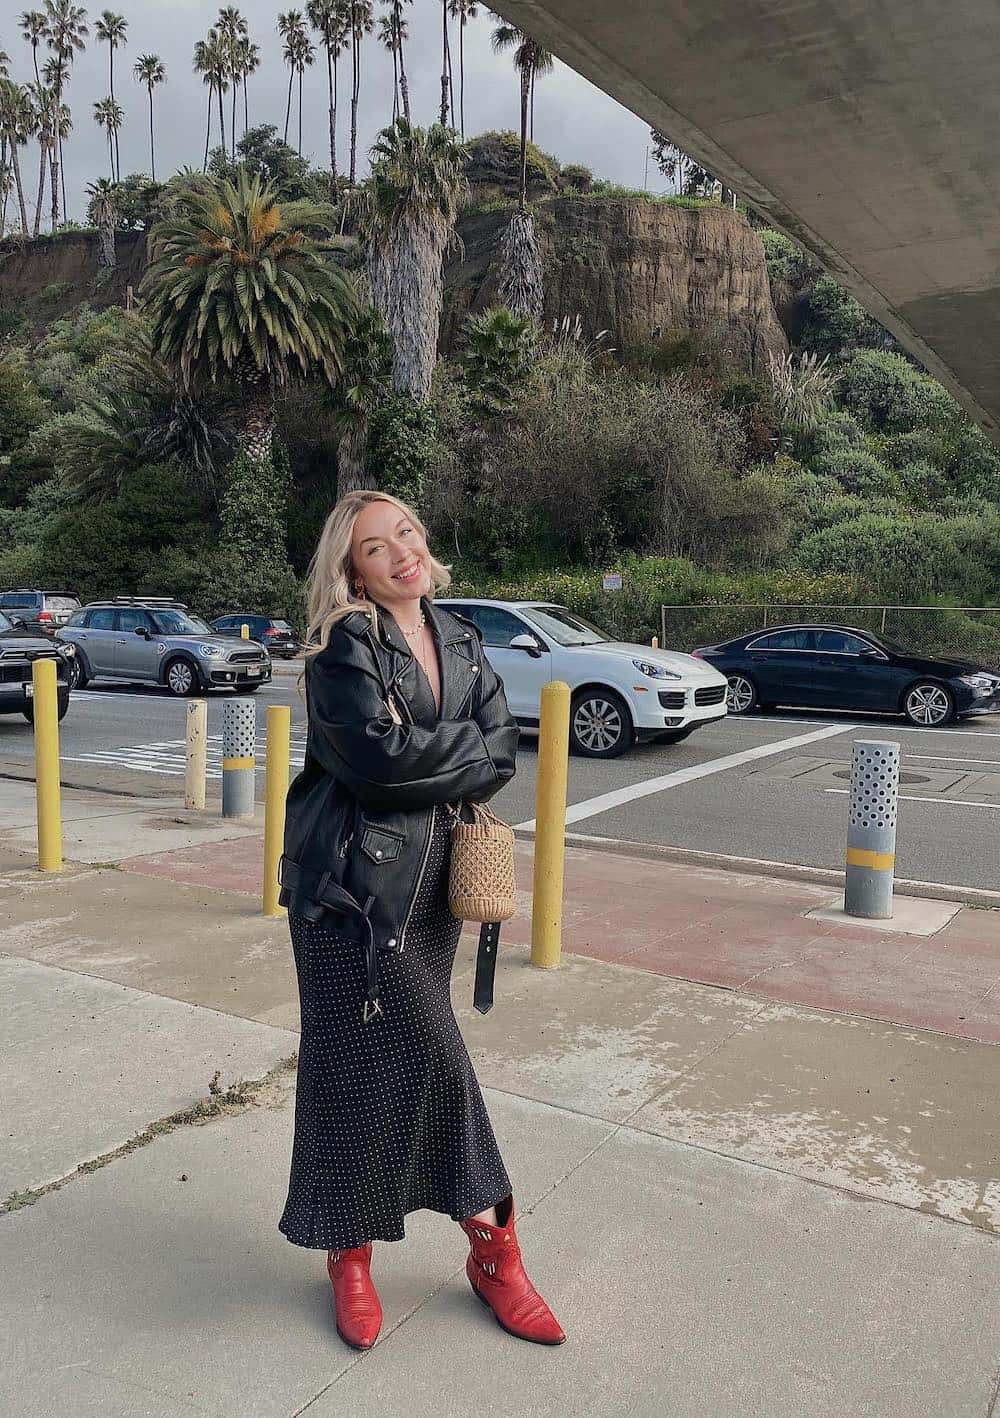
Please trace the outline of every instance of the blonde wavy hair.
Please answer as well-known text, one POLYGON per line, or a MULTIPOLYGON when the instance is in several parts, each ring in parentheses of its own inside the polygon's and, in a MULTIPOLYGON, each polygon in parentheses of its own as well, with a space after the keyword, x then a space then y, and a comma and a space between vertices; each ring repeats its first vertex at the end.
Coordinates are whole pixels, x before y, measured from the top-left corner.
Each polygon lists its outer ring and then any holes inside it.
MULTIPOLYGON (((307 632, 306 658, 315 655, 326 646, 331 631, 338 621, 354 611, 361 610, 370 616, 374 629, 378 629, 378 607, 376 602, 355 592, 354 581, 358 573, 353 565, 351 551, 355 522, 365 507, 374 502, 385 502, 395 507, 417 527, 426 541, 426 528, 411 506, 389 493, 367 489, 359 489, 345 494, 339 499, 327 518, 308 569, 306 580, 307 632)), ((451 583, 451 568, 430 555, 429 562, 432 579, 432 596, 447 589, 451 583)))

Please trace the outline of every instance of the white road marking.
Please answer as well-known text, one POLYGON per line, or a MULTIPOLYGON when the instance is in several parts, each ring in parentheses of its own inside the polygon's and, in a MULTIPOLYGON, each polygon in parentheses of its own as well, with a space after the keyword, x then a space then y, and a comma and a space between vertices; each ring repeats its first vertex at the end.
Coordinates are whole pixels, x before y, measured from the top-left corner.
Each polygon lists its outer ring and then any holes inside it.
MULTIPOLYGON (((566 814, 566 823, 575 822, 598 815, 638 799, 751 762, 849 732, 856 726, 850 725, 834 725, 711 760, 588 799, 569 807, 566 814)), ((535 830, 535 819, 516 824, 521 830, 535 830)))
MULTIPOLYGON (((1000 802, 991 803, 963 799, 923 796, 901 793, 898 795, 900 800, 915 801, 943 805, 1000 810, 1000 802)), ((826 788, 824 792, 841 795, 847 795, 850 790, 826 788)))
MULTIPOLYGON (((185 769, 186 743, 183 738, 132 745, 119 745, 74 755, 62 755, 65 761, 126 768, 136 771, 164 774, 170 776, 183 776, 185 769)), ((222 734, 207 735, 206 750, 206 776, 213 779, 222 778, 222 734)), ((304 765, 305 730, 303 726, 294 726, 292 730, 290 765, 296 771, 304 765)), ((266 735, 258 734, 255 747, 257 772, 263 772, 265 767, 266 735)))
POLYGON ((906 759, 920 759, 946 761, 953 763, 996 766, 1000 767, 1000 760, 989 760, 950 755, 936 754, 917 754, 906 752, 906 759))
MULTIPOLYGON (((848 728, 860 731, 879 729, 883 727, 899 732, 918 733, 921 737, 932 734, 971 737, 969 738, 995 737, 1000 738, 1000 730, 996 731, 972 729, 952 729, 918 726, 897 720, 887 715, 884 720, 873 723, 851 720, 848 724, 848 728)), ((762 724, 773 723, 802 724, 810 720, 783 718, 769 715, 754 721, 762 724)), ((739 721, 743 716, 727 715, 725 719, 718 721, 724 723, 739 721)), ((833 721, 821 721, 827 723, 833 721)))

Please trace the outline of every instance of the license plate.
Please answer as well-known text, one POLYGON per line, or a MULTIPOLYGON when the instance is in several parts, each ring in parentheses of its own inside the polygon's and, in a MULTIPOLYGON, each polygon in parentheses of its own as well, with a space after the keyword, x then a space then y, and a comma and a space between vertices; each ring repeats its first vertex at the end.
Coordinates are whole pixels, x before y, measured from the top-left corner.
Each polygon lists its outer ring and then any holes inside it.
POLYGON ((29 699, 33 697, 33 682, 26 682, 22 685, 25 697, 29 699))
POLYGON ((252 665, 247 668, 248 675, 252 677, 259 676, 263 673, 263 667, 252 665))

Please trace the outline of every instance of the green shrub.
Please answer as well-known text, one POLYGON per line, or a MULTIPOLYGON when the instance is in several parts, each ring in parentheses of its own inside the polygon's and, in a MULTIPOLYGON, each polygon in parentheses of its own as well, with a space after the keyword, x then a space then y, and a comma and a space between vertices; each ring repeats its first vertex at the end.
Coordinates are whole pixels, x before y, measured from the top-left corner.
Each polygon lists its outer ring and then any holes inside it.
POLYGON ((806 316, 800 338, 802 348, 820 355, 844 356, 858 349, 890 350, 896 347, 893 337, 841 286, 830 276, 822 275, 809 293, 806 316))
POLYGON ((879 462, 877 458, 865 449, 845 448, 813 457, 811 466, 816 473, 836 479, 841 488, 848 492, 874 497, 893 497, 899 495, 902 489, 897 474, 879 462))
POLYGON ((869 433, 909 433, 918 428, 947 427, 962 417, 957 405, 944 388, 912 365, 901 355, 884 351, 860 350, 844 364, 840 377, 839 396, 842 403, 869 433))
POLYGON ((810 255, 797 246, 792 240, 779 231, 771 228, 763 228, 758 233, 763 244, 768 274, 772 283, 780 280, 797 289, 818 276, 821 269, 810 255))

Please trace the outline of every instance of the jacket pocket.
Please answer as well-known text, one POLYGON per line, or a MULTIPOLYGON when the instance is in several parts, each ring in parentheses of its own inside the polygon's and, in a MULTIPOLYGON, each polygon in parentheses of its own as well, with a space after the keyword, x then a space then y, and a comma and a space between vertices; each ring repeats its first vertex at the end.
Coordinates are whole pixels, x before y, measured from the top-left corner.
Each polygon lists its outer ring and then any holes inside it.
POLYGON ((389 828, 366 825, 362 832, 360 840, 360 850, 371 860, 379 864, 392 862, 398 859, 403 845, 404 835, 389 828))

